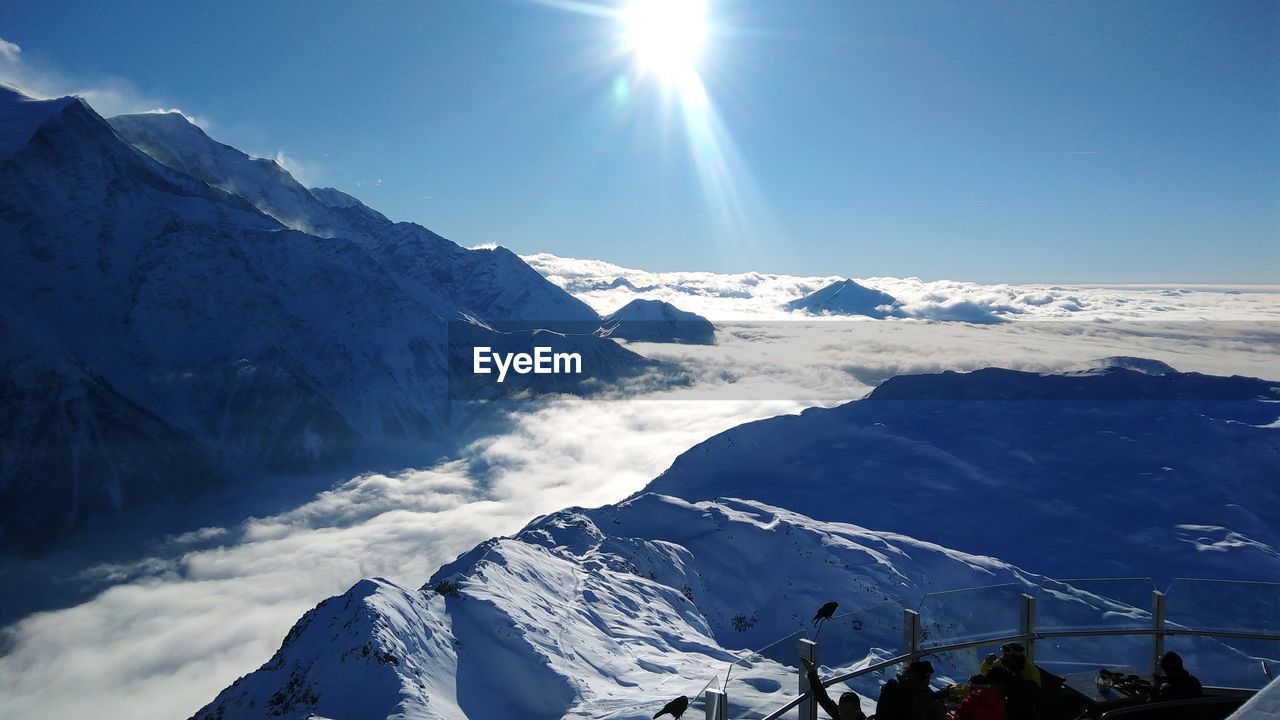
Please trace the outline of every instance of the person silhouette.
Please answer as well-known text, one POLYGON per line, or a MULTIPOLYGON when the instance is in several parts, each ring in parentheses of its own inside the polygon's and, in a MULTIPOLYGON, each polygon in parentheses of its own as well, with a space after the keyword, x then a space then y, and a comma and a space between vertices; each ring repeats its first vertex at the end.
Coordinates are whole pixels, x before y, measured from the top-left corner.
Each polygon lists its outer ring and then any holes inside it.
POLYGON ((833 720, 867 720, 861 708, 860 699, 856 693, 850 692, 842 693, 838 702, 833 701, 818 676, 816 668, 813 662, 806 658, 800 658, 808 676, 809 686, 814 698, 833 720))

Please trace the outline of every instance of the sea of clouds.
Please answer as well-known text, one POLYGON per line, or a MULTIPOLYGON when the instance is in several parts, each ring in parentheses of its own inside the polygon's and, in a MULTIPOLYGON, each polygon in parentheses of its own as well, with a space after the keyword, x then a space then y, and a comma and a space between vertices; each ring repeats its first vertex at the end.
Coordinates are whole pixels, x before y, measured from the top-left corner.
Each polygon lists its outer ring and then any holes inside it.
MULTIPOLYGON (((53 718, 91 716, 149 719, 185 717, 238 677, 267 660, 301 613, 365 576, 383 576, 407 585, 421 585, 436 568, 489 537, 513 533, 535 516, 573 505, 593 506, 614 502, 641 488, 686 449, 717 432, 750 420, 853 400, 894 374, 1000 366, 1039 371, 1086 369, 1107 356, 1150 356, 1181 370, 1280 378, 1280 288, 1149 288, 1009 286, 871 278, 859 282, 893 294, 912 310, 910 318, 838 320, 797 317, 781 305, 839 278, 804 278, 766 274, 646 273, 604 263, 536 255, 525 259, 604 314, 637 297, 663 299, 718 321, 716 346, 632 344, 632 350, 679 365, 688 381, 682 385, 590 399, 563 397, 510 406, 502 430, 473 440, 447 460, 396 472, 334 478, 332 486, 282 511, 258 514, 141 543, 135 555, 58 571, 101 589, 85 602, 29 615, 5 629, 0 660, 0 717, 53 718), (939 321, 975 311, 995 314, 1007 322, 975 324, 939 321)), ((19 570, 40 573, 39 560, 19 570)))
MULTIPOLYGON (((1116 285, 986 285, 952 280, 926 281, 916 278, 869 277, 852 279, 862 285, 890 294, 899 301, 902 315, 913 319, 983 323, 1011 320, 1078 320, 1101 321, 1145 320, 1194 321, 1280 321, 1280 286, 1116 285)), ((847 277, 843 276, 807 277, 752 272, 733 274, 705 272, 651 272, 623 267, 603 261, 566 258, 544 253, 521 256, 541 274, 591 305, 604 315, 637 298, 662 300, 715 321, 792 320, 804 317, 800 312, 786 310, 785 304, 847 277)))

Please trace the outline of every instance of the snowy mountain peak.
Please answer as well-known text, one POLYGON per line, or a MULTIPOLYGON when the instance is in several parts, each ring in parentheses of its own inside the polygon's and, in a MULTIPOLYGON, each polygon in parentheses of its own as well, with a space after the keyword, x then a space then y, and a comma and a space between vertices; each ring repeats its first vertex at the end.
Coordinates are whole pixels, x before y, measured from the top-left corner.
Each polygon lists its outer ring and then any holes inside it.
POLYGON ((8 158, 24 149, 34 134, 46 121, 72 104, 82 103, 78 98, 69 96, 55 99, 43 100, 32 98, 13 86, 0 83, 0 159, 8 158))
MULTIPOLYGON (((571 508, 536 520, 514 536, 488 541, 441 570, 416 594, 385 581, 363 580, 343 595, 324 601, 295 625, 273 659, 220 694, 193 717, 387 718, 393 708, 404 717, 648 718, 674 694, 696 696, 713 674, 722 674, 743 648, 757 647, 804 626, 813 610, 835 594, 850 608, 875 604, 891 597, 918 599, 935 588, 1022 581, 1019 570, 997 560, 955 552, 906 537, 816 520, 756 502, 730 499, 693 503, 674 497, 644 494, 622 504, 590 510, 571 508)), ((784 644, 745 671, 753 681, 737 687, 734 701, 758 710, 780 704, 789 694, 795 671, 776 661, 790 661, 795 645, 784 644)), ((864 647, 841 658, 836 644, 827 645, 830 660, 860 661, 872 646, 892 647, 901 635, 872 627, 865 634, 864 647)))
POLYGON ((608 336, 632 341, 689 343, 696 344, 715 344, 715 326, 705 318, 694 313, 681 310, 672 304, 660 300, 636 299, 602 319, 603 332, 608 336))
POLYGON ((881 291, 866 287, 850 279, 845 279, 831 284, 806 296, 787 303, 787 309, 804 311, 816 315, 858 315, 872 317, 884 317, 888 315, 897 301, 894 297, 881 291))
POLYGON ((1090 364, 1089 369, 1100 370, 1119 368, 1150 375, 1160 376, 1178 373, 1176 369, 1164 362, 1148 358, 1125 356, 1111 356, 1098 359, 1090 364))
POLYGON ((589 322, 581 342, 623 371, 641 360, 609 340, 591 336, 599 317, 590 308, 553 285, 507 250, 473 253, 417 225, 393 222, 329 191, 321 202, 274 161, 258 159, 213 140, 179 114, 126 115, 108 122, 77 98, 37 102, 7 88, 0 95, 0 134, 16 153, 0 162, 4 210, 0 215, 0 386, 16 389, 0 397, 0 446, 23 449, 0 462, 0 552, 41 552, 97 514, 119 514, 156 498, 185 497, 225 481, 232 465, 240 476, 324 468, 362 451, 400 447, 440 435, 448 424, 446 320, 470 315, 489 323, 518 320, 540 327, 589 322))
POLYGON ((164 165, 249 201, 261 210, 286 226, 326 237, 335 235, 330 223, 316 223, 312 207, 322 207, 308 191, 274 160, 253 157, 237 149, 214 140, 179 112, 123 115, 108 120, 126 140, 164 165))
POLYGON ((308 190, 276 162, 252 157, 232 147, 214 141, 192 124, 184 126, 173 119, 146 114, 120 116, 111 120, 121 135, 161 163, 243 198, 284 225, 316 236, 344 238, 357 244, 397 276, 402 288, 422 301, 442 308, 441 317, 454 318, 458 312, 490 321, 527 321, 552 327, 559 323, 595 323, 599 316, 585 304, 546 280, 506 248, 468 250, 414 223, 393 222, 346 193, 329 188, 308 190))

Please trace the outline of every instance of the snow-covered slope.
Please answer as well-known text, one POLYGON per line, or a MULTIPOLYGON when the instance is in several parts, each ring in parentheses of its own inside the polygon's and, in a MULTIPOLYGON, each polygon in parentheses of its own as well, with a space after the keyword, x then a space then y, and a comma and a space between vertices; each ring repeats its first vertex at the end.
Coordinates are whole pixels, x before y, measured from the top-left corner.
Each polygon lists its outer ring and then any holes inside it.
POLYGON ((405 289, 430 303, 439 295, 468 315, 491 322, 522 321, 542 327, 564 328, 566 323, 596 323, 599 317, 587 305, 551 283, 505 248, 467 250, 414 223, 393 223, 349 195, 331 188, 307 190, 273 160, 255 158, 210 138, 178 112, 116 116, 109 121, 122 136, 161 163, 241 197, 287 226, 324 237, 341 237, 355 242, 382 262, 405 289))
POLYGON ((863 286, 852 280, 846 279, 831 284, 810 294, 787 303, 787 309, 807 312, 814 315, 843 315, 877 317, 885 317, 891 314, 897 301, 894 297, 884 292, 863 286))
POLYGON ((0 92, 6 97, 6 101, 0 104, 0 159, 11 156, 24 148, 38 128, 51 117, 64 109, 76 100, 69 97, 52 100, 36 100, 25 96, 9 85, 0 82, 0 92))
MULTIPOLYGON (((283 227, 239 198, 163 167, 125 143, 86 104, 74 99, 49 116, 19 153, 0 164, 0 296, 13 345, 6 348, 4 409, 16 429, 44 428, 41 418, 55 419, 61 431, 40 436, 53 449, 41 454, 22 433, 5 436, 6 462, 0 482, 6 537, 21 544, 25 528, 47 540, 105 506, 116 509, 150 495, 139 488, 160 486, 179 494, 201 484, 174 470, 169 442, 134 443, 132 461, 119 463, 123 437, 184 436, 186 451, 202 450, 207 461, 192 466, 246 461, 277 469, 294 469, 342 456, 365 437, 403 437, 441 427, 444 368, 443 309, 406 295, 372 257, 350 242, 305 235, 283 227), (44 506, 58 521, 39 527, 17 507, 44 506), (84 395, 84 377, 100 391, 84 395)), ((6 92, 0 105, 32 102, 6 92)))
POLYGON ((1168 372, 1158 375, 1112 366, 1076 373, 1043 375, 999 369, 890 378, 861 401, 743 425, 711 438, 681 455, 648 489, 697 501, 737 493, 824 519, 844 521, 920 537, 951 547, 991 555, 1056 576, 1187 576, 1255 578, 1280 576, 1280 530, 1270 518, 1280 516, 1280 384, 1255 379, 1168 372))
MULTIPOLYGON (((1144 620, 1149 591, 1130 603, 1044 577, 1212 575, 1269 578, 1278 572, 1272 518, 1280 511, 1275 385, 1261 380, 1136 372, 1107 363, 1085 372, 1048 376, 999 370, 896 378, 861 402, 743 425, 693 448, 645 490, 625 502, 592 510, 570 509, 536 520, 514 537, 490 540, 441 568, 418 593, 370 580, 307 614, 268 663, 225 690, 194 717, 305 717, 398 718, 524 717, 646 718, 674 695, 696 696, 713 674, 722 680, 738 658, 729 692, 734 716, 776 708, 792 694, 794 638, 752 653, 806 625, 815 609, 830 599, 858 611, 820 635, 821 657, 833 672, 892 655, 901 642, 901 607, 920 608, 926 593, 1007 583, 1011 591, 1000 606, 983 605, 985 594, 930 596, 930 631, 952 637, 1016 624, 1017 593, 1043 583, 1045 622, 1144 620)), ((1205 667, 1258 663, 1222 644, 1195 647, 1205 667)), ((935 656, 941 674, 962 679, 979 660, 974 652, 935 656)), ((868 674, 852 684, 866 698, 875 697, 878 678, 868 674)), ((1115 647, 1096 645, 1100 658, 1115 647)))
POLYGON ((439 434, 445 426, 447 403, 447 321, 464 317, 501 321, 589 321, 584 340, 618 349, 620 363, 640 361, 611 341, 591 336, 597 315, 504 250, 467 251, 417 226, 394 224, 333 190, 314 196, 276 165, 212 142, 178 115, 151 114, 121 125, 155 130, 148 138, 171 138, 168 168, 121 139, 116 130, 79 99, 35 101, 0 87, 0 117, 6 130, 35 128, 0 161, 0 383, 0 449, 0 550, 43 548, 88 517, 158 496, 186 494, 219 481, 222 469, 294 471, 336 461, 363 447, 384 447, 439 434), (322 237, 286 227, 270 215, 286 207, 311 212, 330 208, 329 228, 352 229, 354 240, 336 233, 322 237))
MULTIPOLYGON (((1019 571, 997 560, 958 553, 905 537, 810 518, 754 502, 728 499, 692 504, 673 497, 645 494, 622 504, 593 510, 569 509, 535 521, 514 537, 490 540, 442 569, 416 593, 379 579, 362 581, 344 595, 329 599, 298 621, 272 660, 226 689, 194 718, 336 717, 348 720, 402 718, 577 717, 648 718, 675 694, 695 695, 714 673, 722 676, 737 652, 798 630, 820 604, 835 597, 851 608, 893 597, 919 598, 932 589, 1020 580, 1019 571)), ((744 683, 734 702, 759 708, 782 703, 793 688, 775 678, 794 679, 794 671, 766 660, 735 673, 744 683)), ((868 627, 867 646, 895 647, 900 637, 868 627)), ((778 648, 780 658, 794 652, 794 643, 778 648)))
POLYGON ((715 328, 708 320, 694 313, 684 311, 666 302, 655 300, 636 299, 602 319, 602 331, 610 337, 633 341, 654 342, 670 342, 696 344, 715 344, 715 328))

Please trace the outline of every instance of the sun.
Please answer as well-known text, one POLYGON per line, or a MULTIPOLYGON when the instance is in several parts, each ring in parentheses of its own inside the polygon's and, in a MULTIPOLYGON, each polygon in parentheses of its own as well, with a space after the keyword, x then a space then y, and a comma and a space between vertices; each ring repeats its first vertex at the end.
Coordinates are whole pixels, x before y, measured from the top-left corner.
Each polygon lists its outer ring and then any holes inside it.
POLYGON ((707 37, 707 22, 705 2, 701 0, 631 0, 622 13, 627 42, 643 72, 652 73, 665 81, 679 81, 690 73, 694 72, 707 37))

